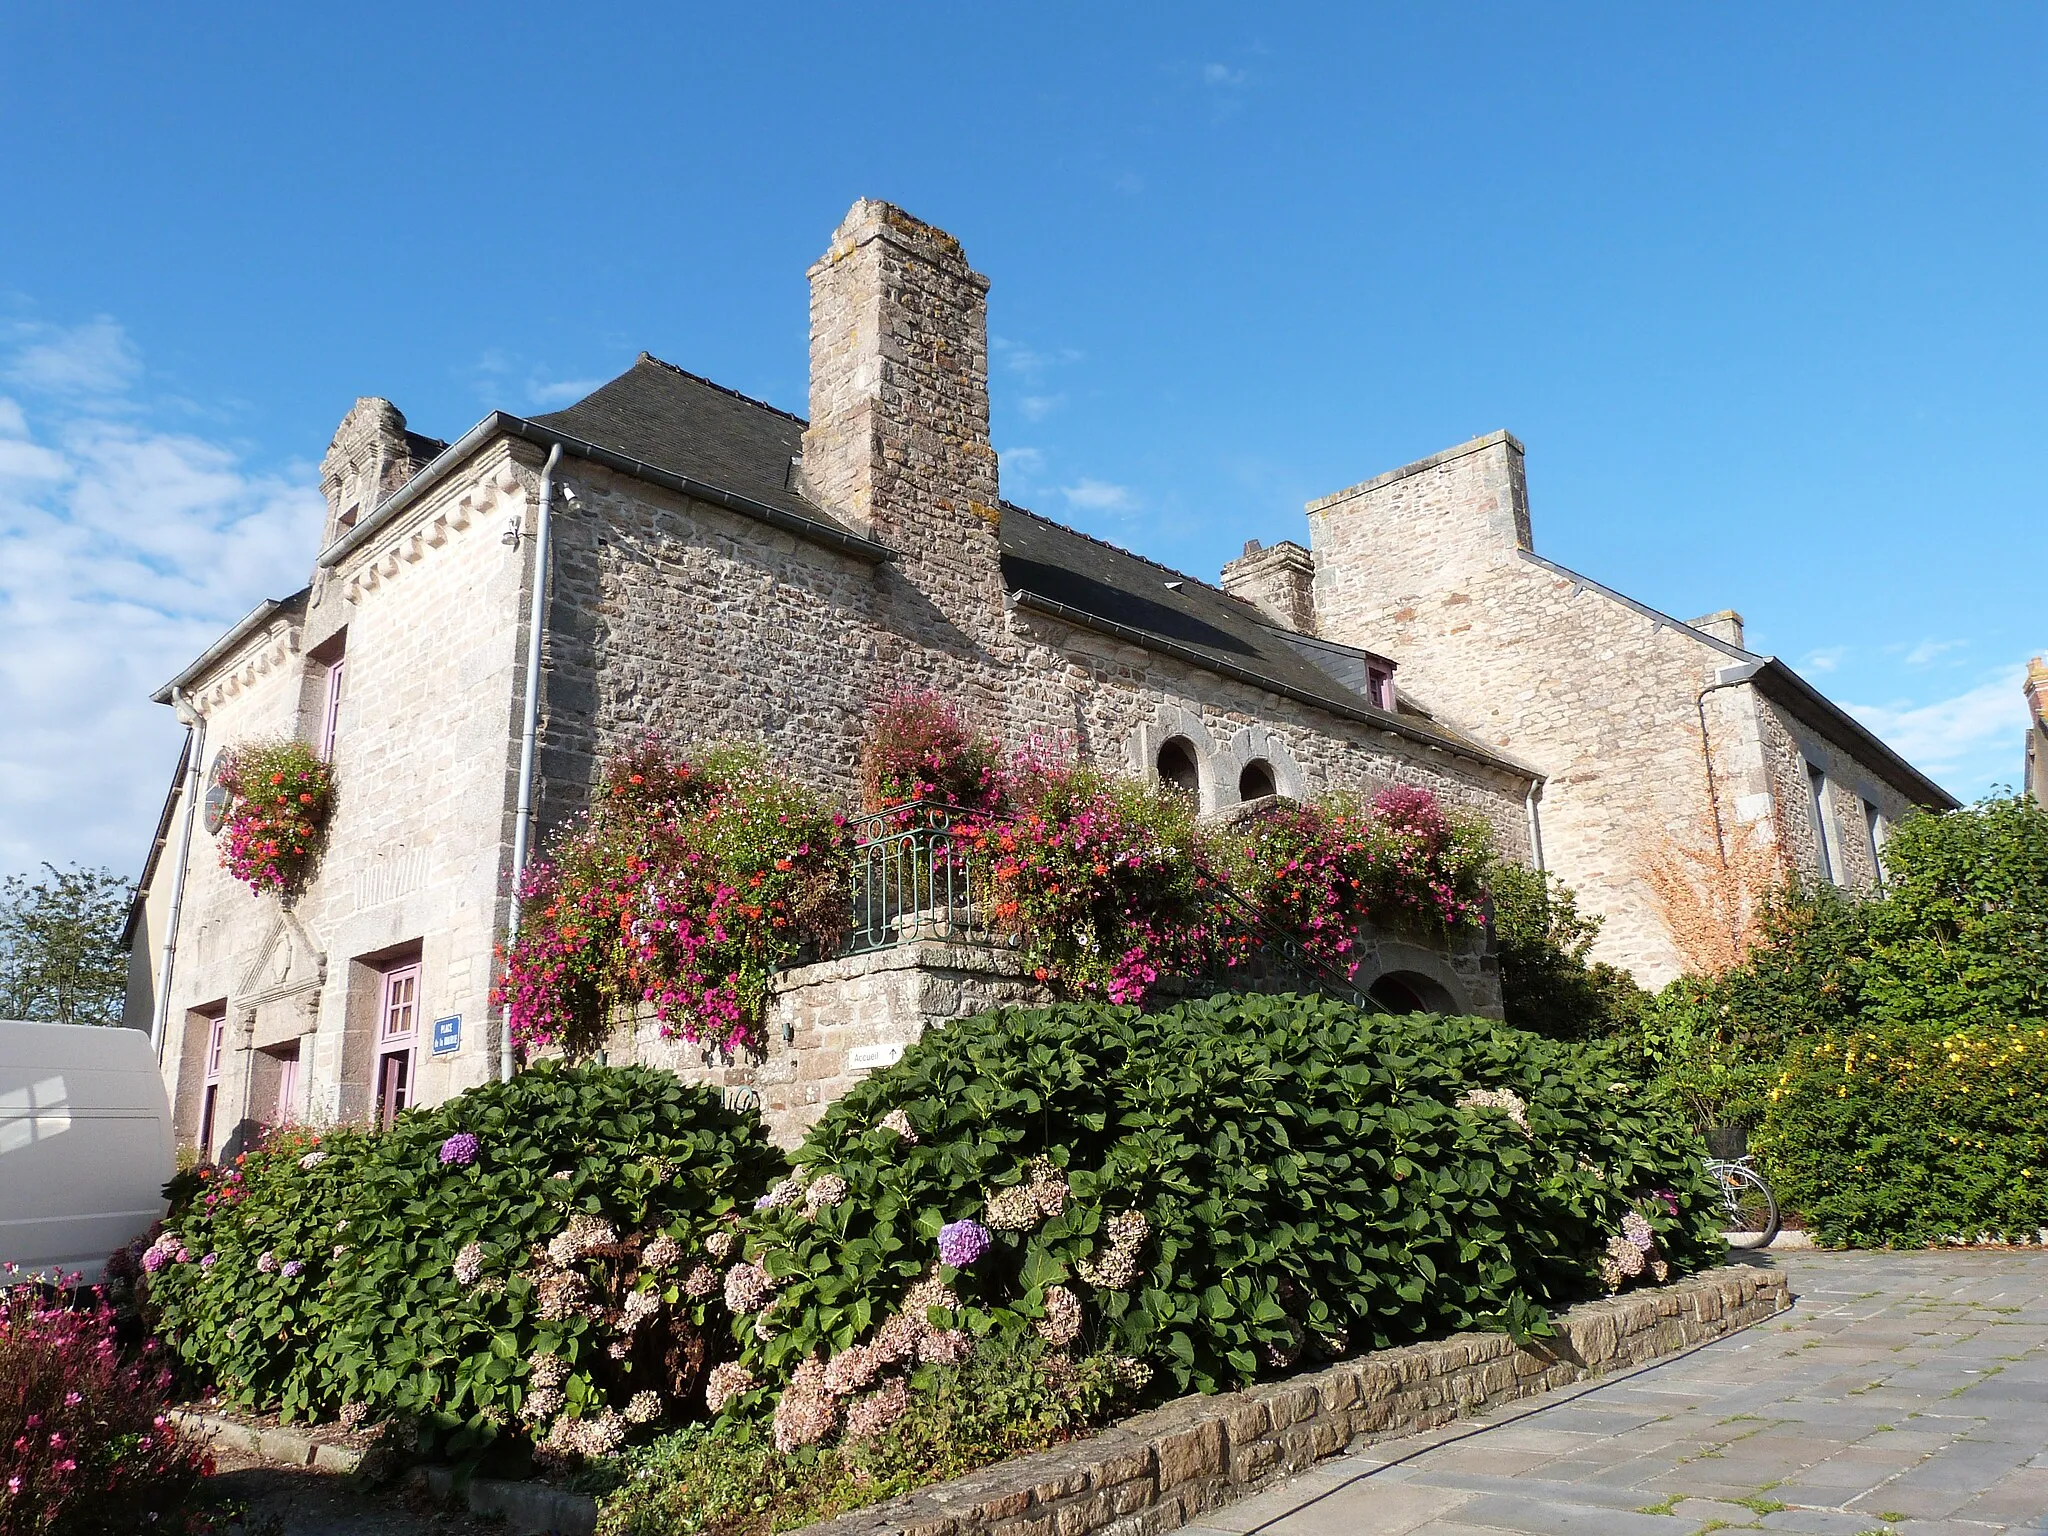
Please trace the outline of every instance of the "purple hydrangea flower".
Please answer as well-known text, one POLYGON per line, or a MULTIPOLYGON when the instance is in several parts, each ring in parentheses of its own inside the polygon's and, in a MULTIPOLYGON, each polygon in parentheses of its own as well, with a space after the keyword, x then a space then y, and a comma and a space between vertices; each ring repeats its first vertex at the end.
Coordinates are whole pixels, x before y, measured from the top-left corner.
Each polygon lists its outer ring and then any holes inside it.
POLYGON ((210 1252, 200 1260, 200 1265, 202 1269, 210 1269, 218 1260, 218 1256, 217 1252, 210 1252))
POLYGON ((439 1151, 439 1159, 442 1164, 464 1166, 474 1163, 480 1153, 480 1141, 475 1135, 468 1133, 458 1133, 445 1140, 439 1151))
POLYGON ((943 1226, 938 1236, 940 1261, 955 1268, 963 1268, 972 1264, 990 1248, 992 1239, 988 1229, 980 1223, 972 1220, 961 1220, 943 1226))
POLYGON ((304 1267, 302 1262, 297 1260, 288 1260, 281 1266, 281 1274, 286 1278, 293 1278, 300 1274, 304 1267))
POLYGON ((142 1258, 142 1267, 147 1273, 154 1274, 164 1268, 169 1259, 164 1251, 153 1246, 145 1252, 142 1258))

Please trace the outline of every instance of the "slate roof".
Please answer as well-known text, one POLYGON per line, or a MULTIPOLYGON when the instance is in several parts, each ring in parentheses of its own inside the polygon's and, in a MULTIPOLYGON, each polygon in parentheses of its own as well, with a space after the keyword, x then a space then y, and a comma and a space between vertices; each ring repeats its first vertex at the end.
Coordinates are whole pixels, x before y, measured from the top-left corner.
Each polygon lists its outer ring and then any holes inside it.
POLYGON ((1295 651, 1247 603, 1201 581, 1005 502, 999 532, 1003 581, 1011 593, 1029 592, 1080 613, 1171 643, 1199 659, 1250 672, 1349 713, 1370 708, 1368 700, 1295 651))
MULTIPOLYGON (((1001 509, 999 538, 1004 586, 1024 605, 1100 629, 1354 719, 1382 721, 1499 762, 1500 754, 1410 706, 1391 716, 1264 620, 1258 610, 1221 589, 1005 502, 1001 509)), ((801 453, 804 420, 643 353, 628 371, 562 411, 532 418, 533 425, 780 510, 851 537, 858 535, 796 491, 791 464, 801 453)), ((1348 666, 1362 674, 1361 654, 1342 649, 1348 666)))
POLYGON ((853 532, 793 489, 792 460, 800 455, 804 420, 643 353, 630 369, 566 409, 531 419, 537 424, 845 532, 853 532))

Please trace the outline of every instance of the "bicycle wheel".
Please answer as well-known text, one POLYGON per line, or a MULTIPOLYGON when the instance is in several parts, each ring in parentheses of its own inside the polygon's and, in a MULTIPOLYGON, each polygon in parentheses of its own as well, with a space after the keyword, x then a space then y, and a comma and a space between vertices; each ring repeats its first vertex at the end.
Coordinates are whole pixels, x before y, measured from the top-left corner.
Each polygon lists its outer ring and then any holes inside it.
POLYGON ((1718 1170, 1726 1212, 1724 1235, 1731 1248, 1754 1250, 1765 1248, 1774 1240, 1780 1229, 1780 1217, 1773 1193, 1764 1178, 1752 1169, 1739 1165, 1727 1165, 1718 1170))

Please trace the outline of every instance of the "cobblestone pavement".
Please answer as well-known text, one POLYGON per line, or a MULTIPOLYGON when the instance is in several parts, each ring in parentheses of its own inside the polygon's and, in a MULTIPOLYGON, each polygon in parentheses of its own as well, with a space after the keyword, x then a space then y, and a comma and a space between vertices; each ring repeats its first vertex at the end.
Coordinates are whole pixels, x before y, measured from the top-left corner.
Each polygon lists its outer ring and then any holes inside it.
POLYGON ((1998 1532, 2048 1532, 2048 1253, 2005 1250, 1898 1254, 1787 1253, 1768 1260, 1787 1274, 1798 1299, 1790 1312, 1731 1337, 1641 1370, 1329 1461, 1282 1486, 1203 1517, 1190 1536, 1500 1536, 1680 1536, 1731 1528, 1847 1536, 1989 1536, 1998 1532))

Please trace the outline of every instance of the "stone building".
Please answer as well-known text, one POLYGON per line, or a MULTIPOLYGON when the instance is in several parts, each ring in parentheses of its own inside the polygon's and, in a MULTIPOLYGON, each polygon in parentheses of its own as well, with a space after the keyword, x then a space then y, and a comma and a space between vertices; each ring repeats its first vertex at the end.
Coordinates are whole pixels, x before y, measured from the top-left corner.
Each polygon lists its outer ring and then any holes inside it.
MULTIPOLYGON (((1310 597, 1273 557, 1224 591, 1005 503, 989 434, 985 282, 952 238, 882 203, 856 203, 811 272, 811 404, 808 422, 648 357, 567 410, 531 419, 495 411, 451 444, 418 436, 387 400, 358 400, 321 463, 327 520, 306 588, 260 605, 161 690, 190 733, 131 920, 130 1022, 156 1028, 182 1137, 215 1150, 252 1121, 383 1118, 407 1102, 433 1102, 498 1073, 501 1036, 488 997, 508 921, 535 581, 543 581, 532 829, 538 838, 580 808, 604 756, 653 729, 680 740, 751 740, 823 790, 850 797, 863 717, 891 688, 926 685, 958 703, 973 724, 1013 742, 1058 732, 1087 760, 1184 784, 1214 814, 1256 797, 1412 783, 1491 821, 1506 856, 1528 859, 1538 773, 1408 698, 1385 648, 1353 643, 1352 626, 1304 623, 1310 597), (223 747, 281 733, 302 735, 332 761, 340 790, 323 857, 295 903, 252 895, 224 872, 203 798, 223 747), (536 559, 543 499, 553 544, 545 568, 536 559)), ((791 1135, 850 1074, 887 1058, 922 1026, 1031 989, 994 954, 945 945, 827 962, 786 979, 766 1063, 670 1062, 765 1094, 777 1132, 791 1135)), ((1498 982, 1485 953, 1377 934, 1360 982, 1430 1006, 1497 1012, 1498 982)))
POLYGON ((1400 658, 1402 690, 1538 772, 1529 810, 1535 853, 1605 921, 1595 952, 1655 986, 1680 972, 1680 951, 1645 879, 1646 862, 1665 848, 1743 839, 1775 851, 1790 870, 1858 890, 1882 880, 1878 855, 1889 825, 1916 807, 1951 808, 1957 802, 1779 660, 1745 649, 1742 617, 1725 610, 1684 623, 1539 555, 1533 545, 1523 445, 1496 431, 1308 504, 1312 548, 1252 546, 1224 572, 1223 585, 1306 637, 1400 658))
POLYGON ((2048 807, 2048 660, 2036 655, 2028 663, 2023 689, 2028 708, 2026 737, 2024 746, 2021 791, 2023 797, 2031 797, 2039 806, 2048 807))

